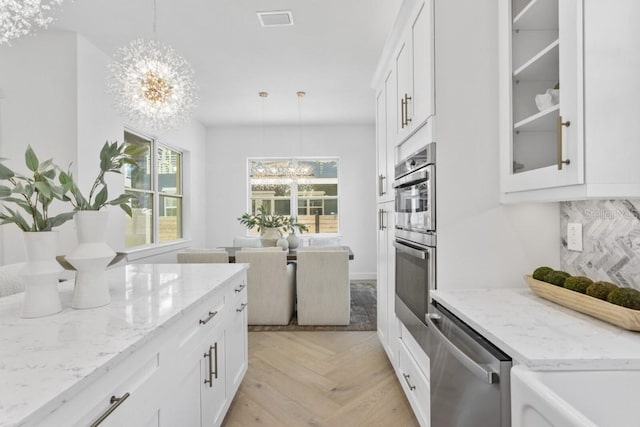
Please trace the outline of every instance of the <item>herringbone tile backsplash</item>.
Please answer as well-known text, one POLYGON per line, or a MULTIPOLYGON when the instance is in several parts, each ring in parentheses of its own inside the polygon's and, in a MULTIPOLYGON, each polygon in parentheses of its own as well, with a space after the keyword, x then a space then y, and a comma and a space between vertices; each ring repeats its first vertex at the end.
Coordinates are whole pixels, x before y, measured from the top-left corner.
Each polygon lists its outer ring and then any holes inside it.
POLYGON ((595 200, 590 201, 564 202, 560 204, 562 245, 561 250, 561 268, 573 275, 583 275, 596 280, 606 280, 620 285, 640 289, 640 200, 595 200), (566 236, 567 224, 570 222, 582 223, 583 227, 583 252, 569 251, 567 247, 566 236))

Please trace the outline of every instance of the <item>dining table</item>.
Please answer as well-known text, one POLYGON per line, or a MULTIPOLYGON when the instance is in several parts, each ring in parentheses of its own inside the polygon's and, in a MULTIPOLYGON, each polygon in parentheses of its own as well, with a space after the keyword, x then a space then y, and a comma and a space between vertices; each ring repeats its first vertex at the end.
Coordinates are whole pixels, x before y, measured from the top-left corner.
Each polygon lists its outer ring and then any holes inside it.
MULTIPOLYGON (((238 247, 222 247, 227 251, 229 258, 229 263, 236 263, 235 256, 236 252, 244 248, 238 247)), ((297 249, 287 249, 287 261, 297 261, 297 249)), ((349 260, 353 260, 354 256, 353 252, 349 246, 340 246, 342 249, 347 251, 349 256, 349 260)), ((322 246, 317 247, 322 249, 322 246)))

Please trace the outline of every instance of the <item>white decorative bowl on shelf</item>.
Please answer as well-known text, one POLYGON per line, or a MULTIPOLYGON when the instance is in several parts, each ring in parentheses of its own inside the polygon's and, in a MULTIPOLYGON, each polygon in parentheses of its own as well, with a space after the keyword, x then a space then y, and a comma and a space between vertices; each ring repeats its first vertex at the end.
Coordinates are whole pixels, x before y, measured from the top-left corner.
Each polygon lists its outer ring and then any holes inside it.
POLYGON ((548 89, 544 94, 539 94, 535 96, 535 102, 537 107, 539 111, 543 111, 559 103, 559 89, 548 89))

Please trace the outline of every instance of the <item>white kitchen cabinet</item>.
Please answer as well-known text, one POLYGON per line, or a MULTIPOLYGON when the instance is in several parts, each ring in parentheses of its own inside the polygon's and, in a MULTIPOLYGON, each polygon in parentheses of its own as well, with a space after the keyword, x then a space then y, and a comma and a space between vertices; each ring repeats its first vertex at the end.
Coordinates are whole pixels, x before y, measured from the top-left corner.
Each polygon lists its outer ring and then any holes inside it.
POLYGON ((242 280, 233 286, 233 295, 231 301, 230 318, 228 324, 226 337, 227 341, 226 368, 227 374, 227 396, 233 396, 239 387, 248 367, 248 349, 247 334, 248 326, 247 309, 248 311, 246 281, 242 280))
POLYGON ((429 380, 414 357, 409 349, 405 344, 403 340, 400 340, 396 370, 399 380, 417 419, 421 426, 426 427, 430 426, 430 387, 429 380))
POLYGON ((392 364, 397 358, 398 336, 397 320, 395 312, 395 250, 393 246, 394 234, 394 212, 393 201, 379 205, 378 216, 378 236, 377 245, 378 263, 377 282, 377 308, 378 336, 392 364))
POLYGON ((404 140, 423 125, 434 113, 434 76, 433 49, 434 41, 433 0, 415 2, 410 19, 404 31, 404 37, 397 47, 394 59, 394 69, 396 73, 396 124, 393 130, 396 134, 392 135, 396 145, 404 140))
POLYGON ((377 202, 380 203, 393 200, 393 185, 396 156, 396 150, 395 141, 390 135, 391 131, 395 125, 395 72, 390 71, 382 83, 380 89, 376 95, 376 112, 377 176, 377 202))
POLYGON ((640 63, 637 53, 640 48, 640 29, 628 20, 628 16, 640 16, 640 5, 629 0, 618 2, 610 8, 595 0, 500 0, 500 130, 501 192, 505 202, 532 201, 551 201, 593 198, 640 197, 640 174, 636 172, 632 159, 640 155, 636 137, 640 128, 637 119, 640 109, 637 95, 640 91, 637 76, 640 71, 640 63), (536 106, 536 95, 553 98, 556 94, 545 94, 559 83, 558 98, 545 105, 536 106))

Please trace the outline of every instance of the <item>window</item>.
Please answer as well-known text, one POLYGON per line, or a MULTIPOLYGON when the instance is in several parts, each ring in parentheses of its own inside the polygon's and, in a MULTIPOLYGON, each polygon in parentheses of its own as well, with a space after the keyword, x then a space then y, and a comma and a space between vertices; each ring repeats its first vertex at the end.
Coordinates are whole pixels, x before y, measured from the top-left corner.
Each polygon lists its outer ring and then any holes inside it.
MULTIPOLYGON (((307 225, 310 233, 337 233, 339 229, 338 190, 338 159, 334 158, 326 159, 248 159, 250 193, 249 197, 251 213, 256 214, 258 207, 263 206, 268 213, 290 216, 297 216, 298 222, 307 225), (295 179, 290 177, 290 172, 295 166, 307 168, 307 173, 303 176, 295 179)), ((257 230, 253 230, 249 233, 256 234, 257 230)))
POLYGON ((144 153, 136 158, 137 168, 125 166, 125 192, 137 197, 131 201, 132 213, 132 218, 127 217, 126 224, 125 246, 130 247, 167 242, 183 238, 182 221, 183 193, 182 188, 182 153, 154 140, 131 132, 125 131, 124 139, 127 144, 137 144, 145 147, 144 153))

